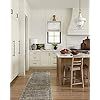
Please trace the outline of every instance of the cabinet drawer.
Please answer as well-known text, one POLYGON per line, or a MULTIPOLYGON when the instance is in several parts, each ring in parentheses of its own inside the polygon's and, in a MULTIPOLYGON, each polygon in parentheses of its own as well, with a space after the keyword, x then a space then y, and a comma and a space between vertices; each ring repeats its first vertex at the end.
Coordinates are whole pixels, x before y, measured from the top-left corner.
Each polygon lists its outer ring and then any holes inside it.
POLYGON ((42 54, 38 51, 31 51, 30 53, 30 57, 31 55, 35 56, 33 55, 38 55, 42 54))
POLYGON ((30 61, 30 66, 40 66, 40 61, 36 60, 32 60, 34 61, 30 61))
POLYGON ((31 55, 30 58, 30 60, 40 60, 40 55, 36 56, 37 55, 31 55))
POLYGON ((40 52, 30 52, 30 60, 40 60, 41 54, 40 56, 40 52))

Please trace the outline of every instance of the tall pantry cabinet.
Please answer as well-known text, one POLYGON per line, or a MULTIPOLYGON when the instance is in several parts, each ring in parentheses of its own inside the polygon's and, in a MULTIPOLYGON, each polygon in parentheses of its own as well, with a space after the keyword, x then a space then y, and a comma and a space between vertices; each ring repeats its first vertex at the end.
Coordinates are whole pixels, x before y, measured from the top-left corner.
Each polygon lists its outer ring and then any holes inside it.
POLYGON ((19 61, 20 47, 19 33, 19 29, 18 14, 18 7, 19 9, 18 4, 18 0, 12 0, 11 5, 12 9, 11 7, 11 30, 12 42, 11 40, 12 45, 11 50, 12 50, 11 57, 12 61, 11 70, 11 82, 19 73, 19 61))

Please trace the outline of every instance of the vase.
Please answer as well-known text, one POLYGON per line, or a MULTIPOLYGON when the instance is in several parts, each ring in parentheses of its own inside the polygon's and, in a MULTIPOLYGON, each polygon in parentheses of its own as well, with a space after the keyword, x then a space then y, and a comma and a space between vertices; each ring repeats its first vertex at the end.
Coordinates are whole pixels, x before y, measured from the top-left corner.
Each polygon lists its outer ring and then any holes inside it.
POLYGON ((58 47, 54 46, 54 50, 58 49, 56 48, 58 47))

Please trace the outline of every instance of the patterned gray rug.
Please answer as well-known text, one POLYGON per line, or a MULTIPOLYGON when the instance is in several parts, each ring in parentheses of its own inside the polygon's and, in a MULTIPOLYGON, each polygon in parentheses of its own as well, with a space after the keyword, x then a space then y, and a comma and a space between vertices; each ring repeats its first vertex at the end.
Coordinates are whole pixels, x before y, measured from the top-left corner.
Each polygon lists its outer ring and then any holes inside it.
POLYGON ((48 72, 34 72, 29 79, 27 84, 24 90, 23 91, 23 92, 19 100, 52 100, 51 92, 50 83, 50 73, 48 72))

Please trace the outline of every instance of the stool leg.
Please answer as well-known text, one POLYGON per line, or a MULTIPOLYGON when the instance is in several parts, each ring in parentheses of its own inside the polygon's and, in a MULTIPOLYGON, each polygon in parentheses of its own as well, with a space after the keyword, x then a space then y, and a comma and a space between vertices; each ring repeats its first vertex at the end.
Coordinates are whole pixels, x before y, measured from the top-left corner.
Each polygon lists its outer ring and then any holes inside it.
POLYGON ((83 69, 83 57, 82 60, 81 70, 82 82, 82 86, 84 89, 84 80, 83 69))
POLYGON ((82 79, 82 86, 84 89, 84 80, 83 75, 84 77, 83 73, 83 69, 81 69, 81 73, 82 79))
POLYGON ((64 85, 65 81, 65 66, 63 66, 63 80, 62 85, 64 85))
POLYGON ((73 79, 73 71, 71 69, 71 87, 72 89, 73 79))
POLYGON ((65 70, 64 68, 63 75, 63 86, 65 82, 65 70))

